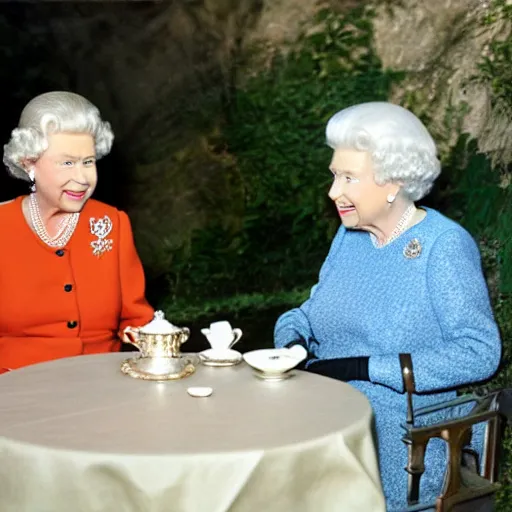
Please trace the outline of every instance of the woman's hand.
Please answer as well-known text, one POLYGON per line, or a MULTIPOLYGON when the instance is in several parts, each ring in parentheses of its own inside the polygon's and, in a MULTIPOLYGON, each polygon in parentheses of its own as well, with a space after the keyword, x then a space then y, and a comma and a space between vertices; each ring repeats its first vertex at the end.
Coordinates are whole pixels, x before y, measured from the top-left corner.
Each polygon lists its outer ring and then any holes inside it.
POLYGON ((121 338, 124 343, 126 343, 134 345, 134 340, 132 339, 133 335, 134 332, 136 337, 137 336, 140 330, 140 328, 136 328, 128 327, 123 330, 121 334, 121 338))
POLYGON ((308 353, 307 358, 300 362, 296 367, 296 369, 299 369, 304 370, 306 366, 307 362, 311 357, 311 355, 308 350, 308 346, 306 341, 301 337, 300 337, 295 340, 286 344, 284 348, 288 348, 289 349, 293 347, 294 346, 298 345, 304 348, 308 353))

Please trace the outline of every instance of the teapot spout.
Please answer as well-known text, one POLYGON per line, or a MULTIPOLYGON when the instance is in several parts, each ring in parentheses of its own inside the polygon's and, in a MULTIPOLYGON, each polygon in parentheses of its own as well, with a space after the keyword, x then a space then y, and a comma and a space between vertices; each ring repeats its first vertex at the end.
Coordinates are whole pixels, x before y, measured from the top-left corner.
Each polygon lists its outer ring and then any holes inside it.
POLYGON ((205 336, 209 336, 211 332, 209 328, 203 328, 202 330, 201 328, 201 333, 205 336))

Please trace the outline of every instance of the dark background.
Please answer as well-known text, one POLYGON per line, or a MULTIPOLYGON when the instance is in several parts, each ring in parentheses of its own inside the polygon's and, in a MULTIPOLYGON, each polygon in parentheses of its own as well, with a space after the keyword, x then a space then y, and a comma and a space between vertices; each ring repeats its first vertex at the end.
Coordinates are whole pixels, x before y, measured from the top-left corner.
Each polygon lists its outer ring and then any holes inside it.
MULTIPOLYGON (((512 8, 502 0, 483 2, 417 2, 410 0, 381 0, 373 3, 378 9, 365 10, 366 1, 332 0, 317 6, 307 0, 274 2, 262 0, 172 0, 164 1, 0 2, 0 140, 6 144, 25 104, 34 96, 52 90, 69 90, 83 95, 99 107, 103 118, 111 123, 116 137, 111 154, 98 162, 99 182, 94 197, 128 212, 146 274, 148 300, 174 323, 191 327, 192 336, 184 349, 196 351, 207 347, 199 329, 224 318, 244 331, 240 351, 272 345, 272 329, 279 314, 303 302, 315 281, 339 221, 326 195, 330 178, 327 168, 330 154, 324 140, 325 123, 338 109, 369 100, 391 100, 412 109, 425 123, 439 144, 443 171, 434 191, 422 204, 435 207, 467 228, 480 244, 482 260, 504 346, 503 365, 491 386, 510 386, 512 375, 508 362, 512 343, 512 184, 510 125, 512 114, 512 8)), ((27 184, 14 179, 0 172, 0 202, 28 192, 27 184)), ((512 441, 508 435, 500 507, 509 512, 512 441)))

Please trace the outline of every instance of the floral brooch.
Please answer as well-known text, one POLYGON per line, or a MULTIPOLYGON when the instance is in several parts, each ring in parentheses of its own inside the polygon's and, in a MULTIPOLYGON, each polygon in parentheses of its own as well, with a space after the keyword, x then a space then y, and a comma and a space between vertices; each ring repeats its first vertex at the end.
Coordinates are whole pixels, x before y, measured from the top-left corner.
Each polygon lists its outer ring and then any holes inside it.
POLYGON ((113 240, 106 238, 112 230, 113 225, 111 220, 108 216, 98 219, 91 217, 90 220, 90 233, 98 238, 90 243, 93 250, 93 255, 100 257, 105 253, 112 250, 113 240))
POLYGON ((419 257, 421 253, 422 249, 422 247, 418 239, 414 238, 408 242, 403 251, 405 258, 409 259, 413 259, 419 257))

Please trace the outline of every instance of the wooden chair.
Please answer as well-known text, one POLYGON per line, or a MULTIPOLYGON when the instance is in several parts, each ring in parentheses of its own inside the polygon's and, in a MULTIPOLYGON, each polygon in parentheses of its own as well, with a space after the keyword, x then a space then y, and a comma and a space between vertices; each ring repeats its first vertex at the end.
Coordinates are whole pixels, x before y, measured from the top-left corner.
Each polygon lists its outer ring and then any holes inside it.
POLYGON ((498 478, 499 461, 503 431, 506 424, 512 417, 512 389, 470 394, 450 401, 414 410, 412 396, 416 392, 411 354, 399 354, 408 407, 407 418, 403 426, 405 430, 403 440, 408 450, 408 463, 405 469, 408 473, 408 508, 403 512, 416 512, 433 509, 437 512, 494 512, 494 494, 499 487, 498 478), (442 438, 447 444, 447 455, 445 479, 442 491, 434 502, 422 503, 419 490, 421 477, 425 470, 424 462, 425 450, 431 438, 442 438), (415 420, 458 406, 474 403, 467 415, 436 423, 418 425, 415 420), (486 429, 482 462, 467 446, 471 439, 473 425, 486 421, 486 429))

